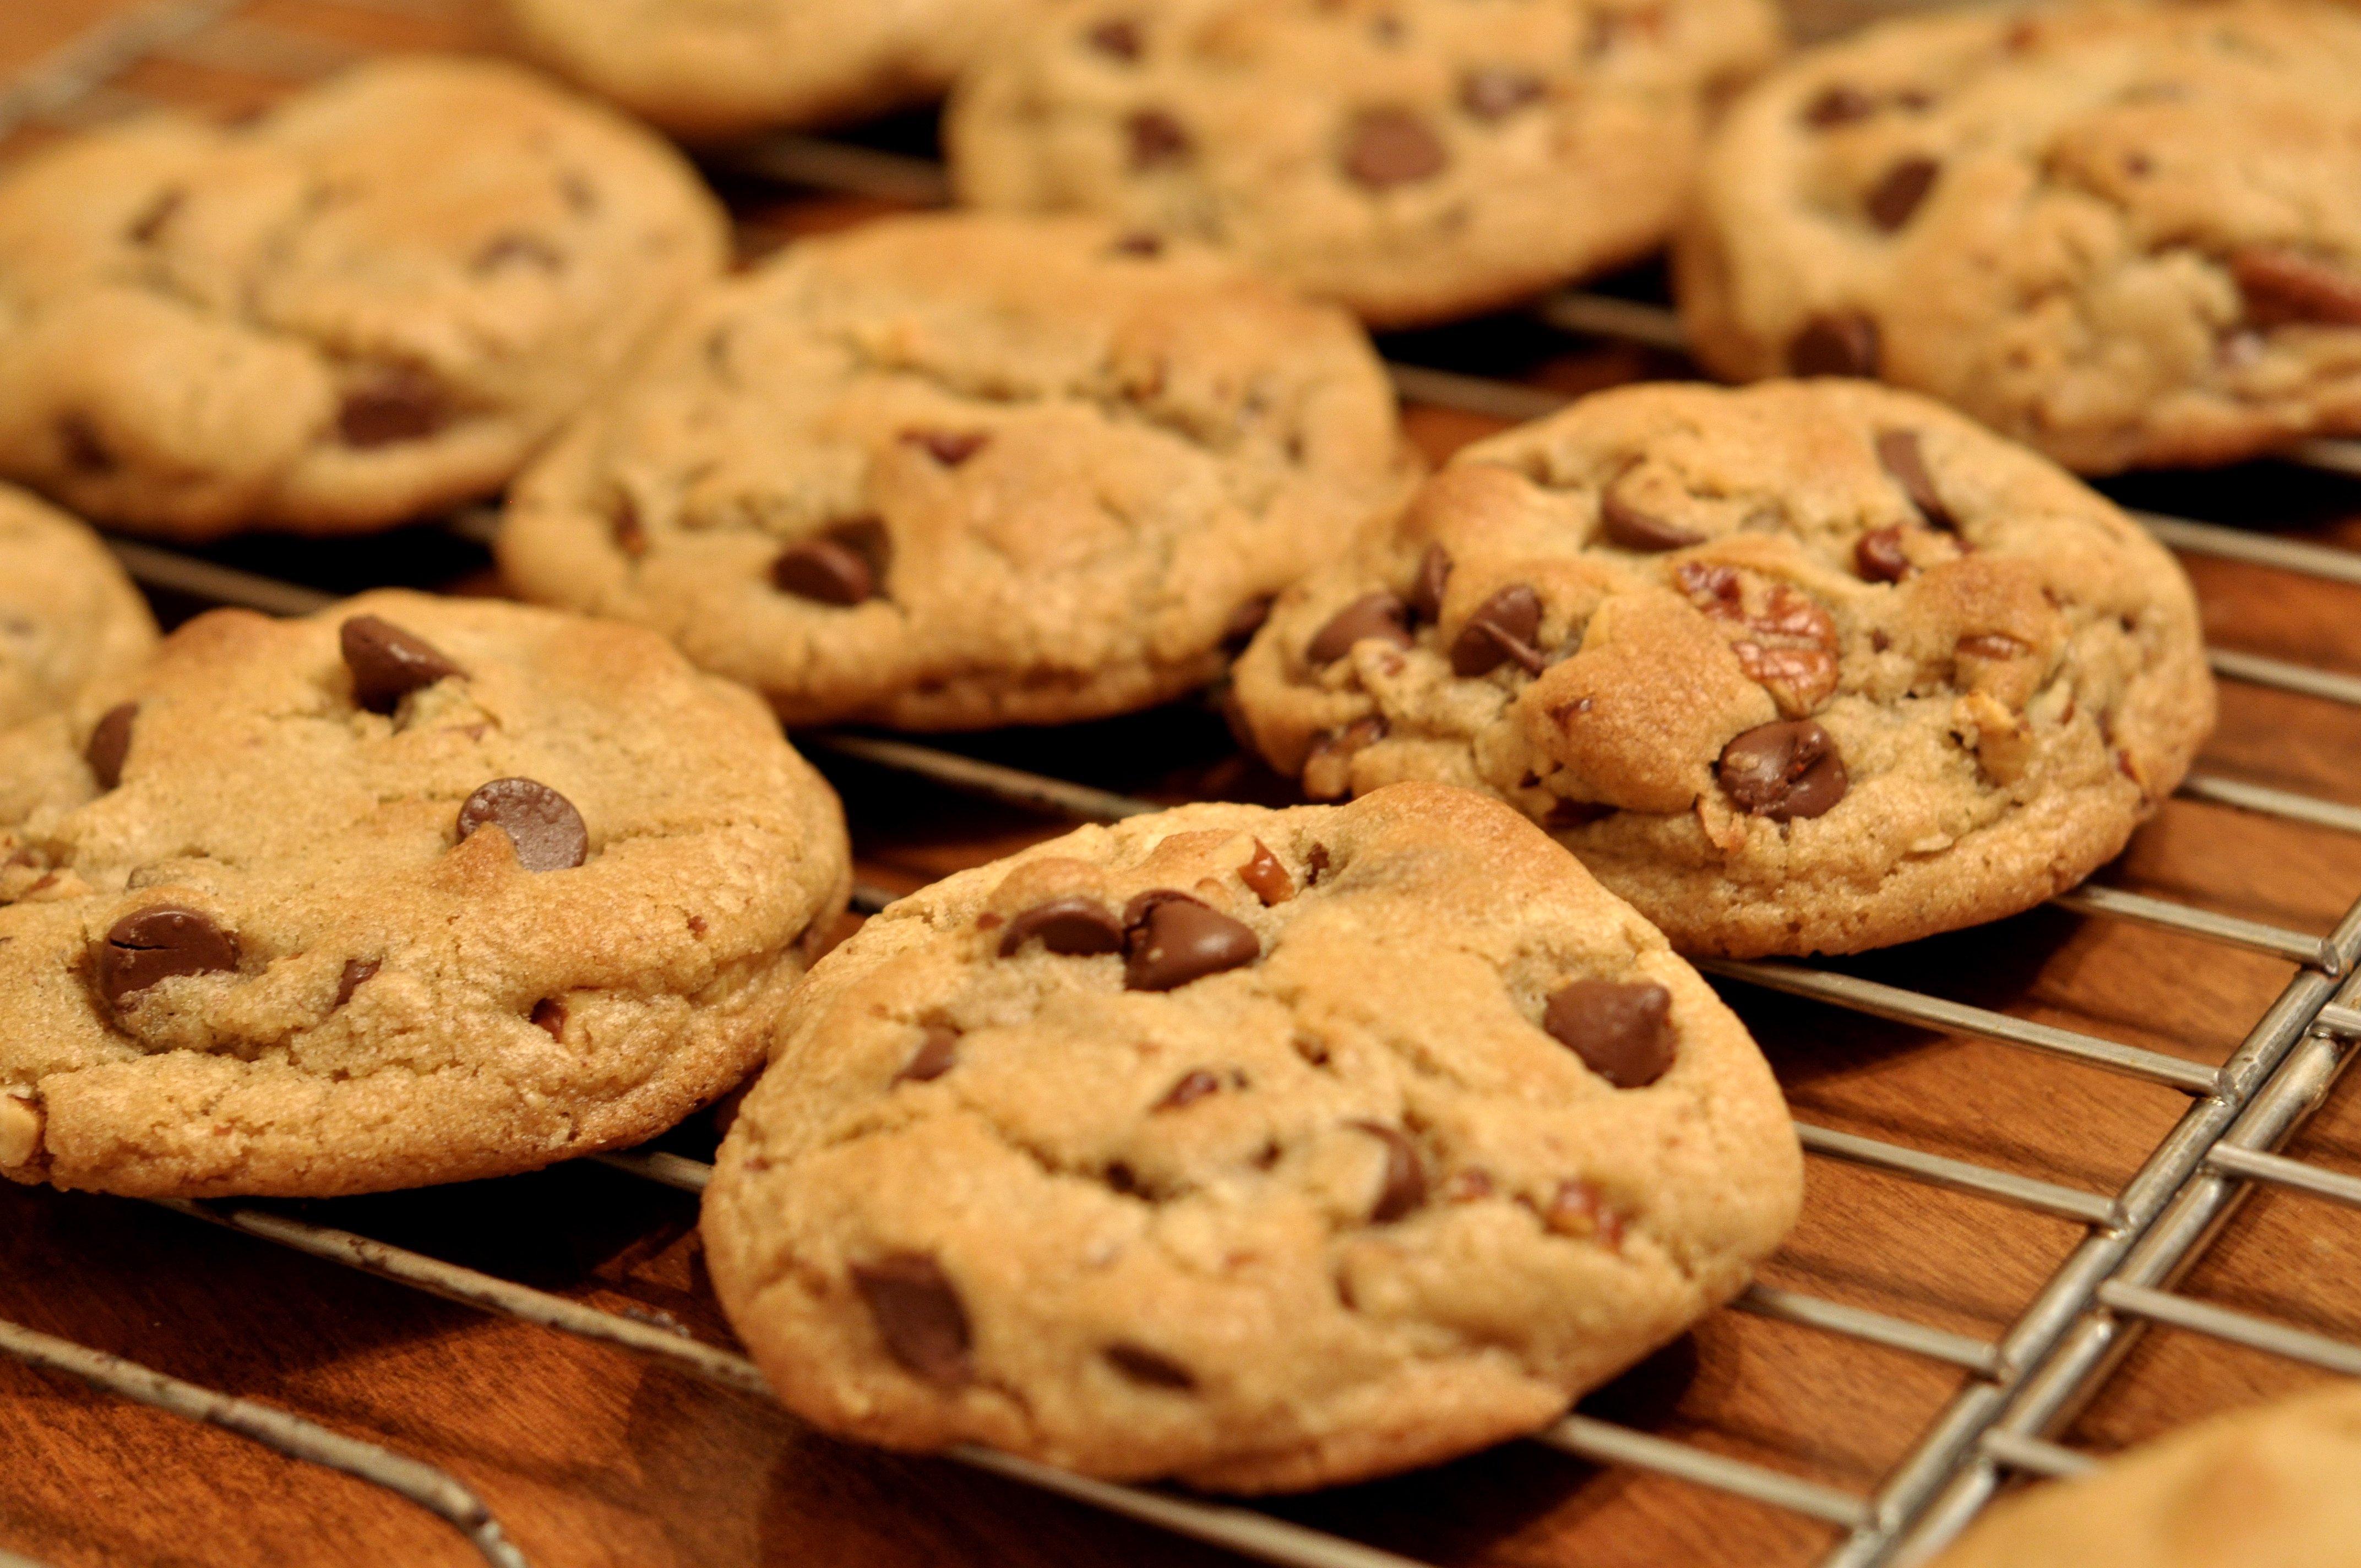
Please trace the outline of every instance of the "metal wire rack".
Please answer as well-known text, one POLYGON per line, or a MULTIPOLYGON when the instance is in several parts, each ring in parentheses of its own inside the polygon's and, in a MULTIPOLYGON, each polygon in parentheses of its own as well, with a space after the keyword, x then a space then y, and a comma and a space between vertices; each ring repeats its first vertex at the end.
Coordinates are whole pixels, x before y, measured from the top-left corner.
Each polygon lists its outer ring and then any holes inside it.
MULTIPOLYGON (((2089 886, 2052 901, 2075 916, 2155 927, 2294 964, 2294 974, 2220 1067, 1801 962, 1701 963, 1739 997, 1758 991, 2006 1047, 2185 1093, 2188 1106, 2112 1195, 1803 1122, 1796 1130, 1810 1156, 2079 1224, 2083 1236, 2002 1336, 1989 1340, 1789 1289, 1753 1286, 1734 1310, 1961 1369, 1966 1381, 1872 1491, 1848 1490, 1583 1413, 1570 1413, 1532 1440, 1598 1464, 1650 1471, 1825 1522, 1842 1532, 1824 1568, 1915 1563, 1959 1533, 2010 1475, 2071 1476, 2093 1461, 2048 1439, 2101 1387, 2146 1325, 2166 1325, 2347 1376, 2361 1376, 2361 1345, 2176 1290, 2242 1198, 2262 1189, 2361 1209, 2361 1179, 2274 1153, 2324 1101, 2361 1037, 2361 901, 2324 938, 2111 887, 2089 886)), ((26 124, 79 125, 144 106, 117 79, 142 60, 178 58, 300 82, 360 52, 334 40, 237 17, 243 0, 157 0, 85 35, 0 93, 0 141, 26 124)), ((169 1202, 173 1212, 472 1307, 620 1347, 757 1400, 770 1396, 752 1363, 657 1314, 619 1314, 258 1204, 169 1202)), ((479 1497, 445 1472, 270 1408, 205 1390, 104 1353, 0 1321, 0 1353, 381 1486, 447 1521, 500 1568, 526 1563, 479 1497)), ((1086 1478, 972 1446, 951 1453, 959 1462, 1247 1556, 1299 1568, 1416 1568, 1413 1560, 1246 1507, 1086 1478)), ((1052 817, 1102 822, 1159 808, 1159 804, 900 739, 813 731, 796 738, 807 751, 1052 817)), ((847 142, 780 136, 731 155, 732 172, 906 204, 942 200, 939 165, 847 142)), ((144 586, 192 601, 301 615, 336 596, 169 548, 116 539, 112 547, 144 586)), ((2361 587, 2361 554, 2157 514, 2139 515, 2172 548, 2361 587)), ((1403 399, 1509 420, 1545 413, 1566 400, 1546 389, 1419 365, 1391 366, 1403 399)), ((1562 292, 1532 308, 1548 328, 1676 352, 1678 323, 1662 306, 1605 294, 1562 292)), ((2361 837, 2361 807, 2202 773, 2180 787, 2183 798, 2361 837)), ((2361 707, 2361 678, 2250 653, 2213 650, 2217 674, 2318 701, 2361 707)), ((711 1167, 672 1152, 640 1151, 595 1157, 618 1172, 689 1194, 702 1191, 711 1167)), ((2312 467, 2361 477, 2361 442, 2315 441, 2289 455, 2312 467)), ((484 543, 498 519, 482 508, 444 522, 458 538, 484 543)), ((432 10, 432 0, 334 0, 345 6, 398 12, 432 10)), ((874 913, 892 894, 863 885, 854 907, 874 913)), ((0 1568, 27 1563, 0 1550, 0 1568)))

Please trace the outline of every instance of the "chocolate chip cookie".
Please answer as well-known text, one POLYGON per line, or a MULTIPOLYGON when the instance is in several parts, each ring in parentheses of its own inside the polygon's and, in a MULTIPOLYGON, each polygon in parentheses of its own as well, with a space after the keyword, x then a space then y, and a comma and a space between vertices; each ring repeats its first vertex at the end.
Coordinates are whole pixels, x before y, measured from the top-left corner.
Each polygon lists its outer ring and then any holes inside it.
POLYGON ((1711 101, 1769 59, 1779 39, 1774 7, 1755 0, 1072 0, 1008 32, 958 84, 947 116, 946 142, 961 199, 992 208, 1096 212, 1146 232, 1208 240, 1307 291, 1343 302, 1374 324, 1397 327, 1470 314, 1642 257, 1664 242, 1692 180, 1711 101))
POLYGON ((327 1195, 499 1175, 643 1139, 726 1091, 761 1059, 770 1025, 848 895, 849 853, 835 796, 791 750, 753 695, 696 672, 652 633, 518 606, 386 591, 292 622, 219 610, 182 626, 111 707, 64 739, 0 734, 0 1176, 143 1196, 327 1195))
POLYGON ((2172 559, 2117 509, 2054 466, 1923 398, 1852 380, 1810 380, 1730 390, 1674 383, 1616 389, 1467 448, 1423 490, 1397 528, 1285 594, 1236 670, 1235 695, 1258 750, 1318 799, 1364 792, 1400 778, 1433 778, 1490 790, 1540 822, 1686 951, 1741 956, 1860 950, 2002 916, 2070 887, 2112 856, 2181 777, 2213 721, 2213 698, 2191 587, 2172 559))
POLYGON ((706 1250, 719 1300, 785 1403, 825 1429, 905 1449, 975 1442, 1087 1473, 1254 1493, 1319 1486, 1435 1461, 1532 1429, 1735 1293, 1795 1219, 1801 1190, 1798 1147, 1775 1083, 1742 1025, 1653 929, 1516 814, 1472 792, 1409 783, 1338 808, 1200 805, 1076 833, 939 883, 892 905, 817 968, 788 1006, 773 1060, 726 1139, 705 1209, 706 1250))
POLYGON ((0 470, 105 523, 193 541, 255 526, 327 533, 373 529, 491 491, 697 287, 719 271, 727 236, 721 212, 680 157, 642 129, 498 61, 410 57, 363 65, 247 124, 226 128, 159 115, 90 134, 31 158, 0 182, 0 470))
POLYGON ((530 57, 665 130, 692 140, 711 141, 769 128, 822 126, 938 97, 994 32, 1039 6, 1039 0, 499 0, 512 39, 530 57))
POLYGON ((1871 376, 1933 394, 2082 472, 2235 461, 2312 434, 2361 433, 2361 13, 2337 5, 2228 0, 2222 4, 1975 9, 1897 19, 1796 57, 1748 93, 1721 126, 1706 160, 1700 199, 1675 248, 1677 295, 1697 357, 1734 380, 1789 374, 1871 376))
POLYGON ((2214 1419, 2132 1450, 2092 1476, 2047 1486, 1999 1504, 1929 1568, 2350 1568, 2361 1560, 2361 1388, 2341 1381, 2336 1386, 2214 1419))
POLYGON ((63 713, 85 696, 119 683, 137 668, 156 642, 157 629, 145 601, 99 540, 80 522, 12 487, 0 485, 0 732, 48 714, 63 713))
POLYGON ((654 626, 702 665, 764 690, 792 724, 856 718, 927 730, 1073 720, 1144 707, 1206 684, 1278 589, 1397 510, 1415 477, 1383 371, 1358 326, 1342 312, 1301 302, 1211 252, 1082 219, 953 214, 891 220, 800 244, 710 293, 631 382, 578 422, 512 491, 500 559, 524 597, 654 626))

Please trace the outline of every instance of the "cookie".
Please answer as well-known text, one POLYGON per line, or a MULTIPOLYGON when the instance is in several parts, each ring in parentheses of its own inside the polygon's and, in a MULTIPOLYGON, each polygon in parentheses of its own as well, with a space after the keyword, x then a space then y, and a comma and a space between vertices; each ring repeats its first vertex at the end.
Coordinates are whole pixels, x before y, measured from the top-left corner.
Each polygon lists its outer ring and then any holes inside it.
POLYGON ((100 541, 83 525, 22 491, 0 484, 0 731, 72 706, 84 693, 118 684, 138 667, 155 643, 158 631, 146 602, 100 541))
POLYGON ((291 622, 223 609, 183 625, 104 714, 82 712, 66 744, 0 734, 0 1176, 139 1196, 329 1195, 500 1175, 645 1139, 729 1089, 762 1058, 770 1024, 847 899, 850 857, 836 797, 787 745, 756 697, 695 671, 652 633, 509 604, 382 591, 291 622))
POLYGON ((499 0, 514 45, 535 60, 676 136, 711 142, 765 129, 822 126, 937 98, 993 34, 1039 5, 1038 0, 499 0))
POLYGON ((1411 783, 1338 808, 1198 805, 1070 835, 903 898, 820 963, 789 1003, 772 1061, 725 1140, 703 1215, 707 1257, 719 1301, 785 1404, 824 1429, 904 1449, 979 1442, 1088 1474, 1250 1492, 1307 1488, 1419 1465, 1530 1431, 1735 1294, 1796 1215, 1801 1158, 1777 1086, 1742 1025, 1652 928, 1511 811, 1470 792, 1411 783))
POLYGON ((1693 178, 1711 102, 1769 59, 1780 39, 1776 10, 1763 0, 1072 0, 1009 32, 958 84, 946 117, 946 143, 960 198, 983 207, 1097 213, 1140 230, 1213 242, 1269 274, 1391 328, 1466 316, 1643 257, 1664 243, 1693 178))
POLYGON ((260 526, 326 534, 375 529, 491 492, 724 261, 727 228, 718 205, 675 151, 606 111, 496 61, 412 57, 363 65, 235 128, 159 115, 86 135, 31 158, 0 181, 0 474, 39 488, 93 520, 186 541, 260 526))
POLYGON ((1235 697, 1257 750, 1317 799, 1425 777, 1490 790, 1534 818, 1687 952, 1743 956, 1856 951, 2002 916, 2069 888, 2121 850, 2135 825, 2176 786, 2213 722, 2214 703, 2191 587, 2172 559, 2114 506, 2047 462, 1924 399, 1862 382, 1828 379, 1729 390, 1680 383, 1621 388, 1465 449, 1389 533, 1287 593, 1236 669, 1235 697))
POLYGON ((2361 1387, 2343 1382, 2305 1395, 2224 1415, 2131 1451, 2089 1477, 2046 1486, 1997 1505, 1929 1568, 2353 1568, 2361 1559, 2361 1387))
POLYGON ((1202 248, 1162 245, 1091 220, 951 214, 898 219, 804 243, 711 292, 631 382, 577 423, 512 491, 499 557, 523 596, 657 628, 702 665, 764 690, 791 724, 860 719, 923 730, 1063 722, 1149 706, 1208 683, 1269 596, 1399 508, 1415 476, 1381 365, 1344 313, 1302 302, 1202 248))
POLYGON ((2335 5, 2226 0, 2222 4, 1974 9, 1900 18, 1797 56, 1753 88, 1727 116, 1706 159, 1699 200, 1675 247, 1675 290, 1696 356, 1726 379, 1830 374, 1872 376, 1931 394, 2082 472, 2235 461, 2312 434, 2361 433, 2361 13, 2335 5))

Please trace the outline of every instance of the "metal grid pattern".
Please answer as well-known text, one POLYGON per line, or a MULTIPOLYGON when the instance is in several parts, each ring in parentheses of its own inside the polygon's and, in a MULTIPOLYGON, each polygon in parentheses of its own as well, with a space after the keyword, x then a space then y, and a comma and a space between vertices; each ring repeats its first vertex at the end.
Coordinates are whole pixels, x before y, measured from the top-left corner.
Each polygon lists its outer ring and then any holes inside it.
MULTIPOLYGON (((2348 1376, 2361 1376, 2361 1346, 2176 1291, 2240 1198, 2261 1187, 2361 1209, 2361 1179, 2272 1153, 2319 1107, 2361 1040, 2361 901, 2323 938, 2095 885, 2052 901, 2078 916, 2158 927, 2293 963, 2297 971, 2221 1068, 1802 963, 1705 961, 1699 967, 1740 993, 1763 989, 1886 1020, 1991 1041, 2187 1093, 2188 1109, 2112 1197, 1807 1123, 1796 1129, 1810 1156, 2076 1223, 2085 1235, 2004 1334, 1993 1342, 1792 1290, 1752 1286, 1734 1309, 1935 1361, 1971 1375, 1872 1494, 1852 1492, 1575 1412, 1532 1440, 1596 1463, 1653 1471, 1834 1524, 1844 1532, 1825 1568, 1911 1563, 1957 1535, 2010 1474, 2066 1477, 2091 1468, 2090 1458, 2047 1440, 2100 1388, 2144 1325, 2165 1324, 2348 1376)), ((352 45, 237 18, 242 0, 156 0, 78 39, 0 92, 0 139, 27 125, 76 126, 136 110, 150 102, 110 83, 137 61, 166 56, 299 83, 354 59, 352 45)), ((770 1398, 752 1363, 655 1316, 612 1313, 396 1246, 245 1203, 164 1201, 161 1207, 443 1298, 629 1350, 748 1398, 770 1398)), ((443 1518, 501 1568, 526 1563, 479 1497, 445 1473, 267 1407, 206 1391, 105 1354, 0 1321, 0 1353, 370 1481, 443 1518)), ((1418 1568, 1411 1560, 1247 1508, 1082 1477, 972 1446, 955 1460, 1247 1556, 1299 1568, 1418 1568)), ((1101 822, 1160 808, 1155 804, 900 740, 814 731, 796 737, 803 748, 1058 817, 1101 822)), ((778 137, 731 156, 731 172, 916 206, 943 200, 942 171, 926 160, 808 137, 778 137)), ((197 601, 300 615, 336 597, 154 545, 115 539, 111 546, 144 586, 197 601)), ((2172 548, 2361 587, 2361 554, 2174 518, 2137 514, 2172 548)), ((1542 388, 1401 363, 1390 367, 1404 400, 1511 420, 1536 417, 1567 400, 1542 388)), ((1664 350, 1680 348, 1678 322, 1659 305, 1569 291, 1532 308, 1548 327, 1664 350)), ((2185 798, 2361 836, 2361 807, 2197 773, 2179 792, 2185 798)), ((2213 650, 2218 675, 2328 702, 2361 707, 2361 678, 2252 654, 2213 650)), ((712 1168, 675 1154, 643 1151, 595 1157, 614 1169, 693 1195, 712 1168)), ((2361 442, 2312 441, 2291 460, 2361 477, 2361 442)), ((479 544, 498 522, 480 508, 444 525, 479 544)), ((405 12, 410 0, 336 0, 359 8, 405 12)), ((892 895, 862 886, 854 908, 873 913, 892 895)))

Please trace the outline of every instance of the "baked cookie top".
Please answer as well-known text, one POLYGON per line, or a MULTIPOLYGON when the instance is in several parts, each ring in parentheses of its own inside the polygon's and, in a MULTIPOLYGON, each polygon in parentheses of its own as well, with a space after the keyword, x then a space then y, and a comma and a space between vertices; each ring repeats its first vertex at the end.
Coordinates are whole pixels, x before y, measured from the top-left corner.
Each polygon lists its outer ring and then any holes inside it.
POLYGON ((2171 557, 2114 507, 2044 460, 1920 398, 1862 382, 1826 379, 1734 390, 1667 383, 1615 389, 1465 449, 1387 534, 1288 592, 1236 668, 1235 696, 1258 750, 1317 799, 1422 776, 1488 789, 1537 819, 1686 951, 1735 955, 1855 951, 2015 913, 2075 883, 2120 850, 2135 825, 2175 787, 2213 722, 2213 702, 2191 590, 2171 557))
POLYGON ((517 47, 542 63, 676 136, 708 141, 768 128, 819 126, 938 97, 995 30, 1039 6, 1039 0, 499 0, 517 47))
POLYGON ((375 528, 491 491, 723 261, 727 231, 719 207, 679 156, 647 133, 516 68, 492 60, 406 57, 360 66, 243 126, 220 126, 159 115, 75 138, 27 160, 0 183, 0 469, 105 522, 200 540, 255 525, 330 533, 375 528))
POLYGON ((121 681, 137 668, 156 642, 157 629, 145 600, 99 540, 77 521, 12 487, 0 484, 0 731, 71 705, 85 692, 121 681))
POLYGON ((1144 230, 1215 242, 1271 275, 1345 304, 1376 325, 1399 326, 1467 315, 1643 256, 1663 243, 1688 191, 1711 100, 1766 61, 1780 41, 1775 9, 1757 0, 1069 0, 1005 36, 959 82, 947 115, 945 139, 961 199, 985 207, 1095 212, 1144 230))
POLYGON ((775 259, 712 291, 632 379, 576 424, 513 489, 499 554, 524 596, 656 627, 701 664, 766 691, 791 724, 859 718, 920 729, 1060 722, 1148 706, 1211 681, 1267 598, 1399 508, 1416 475, 1382 369, 1360 329, 1340 311, 1302 302, 1201 247, 1168 245, 1089 220, 956 214, 896 219, 795 245, 775 259))
POLYGON ((762 1058, 768 1025, 847 896, 850 859, 838 804, 751 694, 696 672, 652 633, 518 606, 385 591, 291 622, 218 610, 181 627, 109 707, 0 734, 0 1176, 137 1195, 330 1195, 498 1175, 646 1138, 725 1091, 762 1058))
POLYGON ((2345 1568, 2361 1559, 2361 1388, 2342 1381, 2334 1387, 2219 1417, 2136 1448, 2088 1477, 2048 1485, 1998 1504, 1929 1568, 2345 1568))
POLYGON ((2312 433, 2361 432, 2361 13, 2339 5, 2226 0, 2220 4, 1975 9, 1894 20, 1796 56, 1752 89, 1726 117, 1706 159, 1700 198, 1676 247, 1675 287, 1697 356, 1719 375, 1743 380, 1785 373, 1872 375, 1937 396, 2082 472, 2236 460, 2312 433))
POLYGON ((1253 1492, 1312 1487, 1432 1462, 1531 1430, 1736 1292, 1795 1219, 1801 1158, 1777 1086, 1745 1029, 1657 933, 1513 812, 1470 792, 1412 783, 1337 808, 1200 805, 1074 833, 897 901, 814 970, 789 1005, 772 1060, 724 1143, 704 1213, 707 1255, 719 1300, 785 1403, 827 1429, 906 1449, 974 1441, 1086 1473, 1253 1492))

